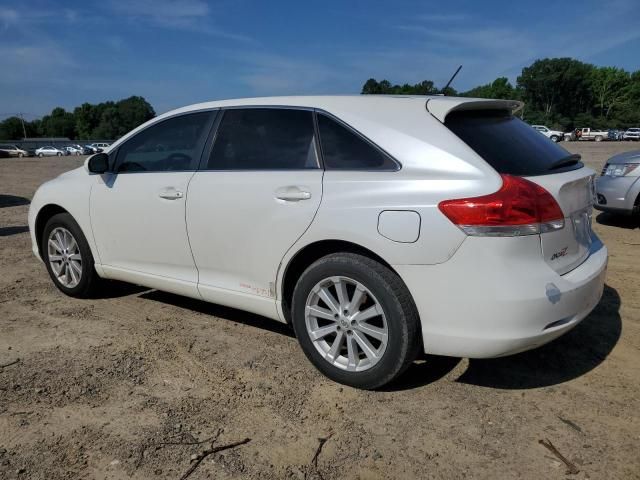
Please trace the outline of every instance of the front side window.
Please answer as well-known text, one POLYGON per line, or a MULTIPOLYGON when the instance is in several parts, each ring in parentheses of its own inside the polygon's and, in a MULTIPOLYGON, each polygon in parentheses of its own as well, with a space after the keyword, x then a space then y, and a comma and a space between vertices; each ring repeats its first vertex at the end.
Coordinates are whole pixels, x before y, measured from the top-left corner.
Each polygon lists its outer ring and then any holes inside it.
POLYGON ((315 146, 313 118, 312 112, 304 110, 271 108, 226 109, 220 124, 207 166, 208 170, 286 170, 315 169, 319 168, 315 146))
POLYGON ((398 166, 395 161, 379 149, 351 130, 325 115, 319 114, 318 119, 319 134, 320 138, 325 169, 330 170, 397 170, 398 166))
POLYGON ((116 172, 154 172, 195 170, 199 162, 203 146, 210 129, 213 112, 208 111, 187 114, 167 119, 149 127, 134 136, 118 148, 116 162, 116 172))

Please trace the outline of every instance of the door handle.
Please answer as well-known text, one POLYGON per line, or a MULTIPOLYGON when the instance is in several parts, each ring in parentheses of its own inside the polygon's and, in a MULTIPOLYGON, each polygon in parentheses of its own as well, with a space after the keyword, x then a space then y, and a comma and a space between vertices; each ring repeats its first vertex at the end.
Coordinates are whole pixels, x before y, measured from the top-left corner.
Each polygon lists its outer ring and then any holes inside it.
POLYGON ((276 190, 276 198, 280 200, 287 201, 292 201, 296 202, 302 200, 306 200, 311 198, 312 194, 308 191, 296 186, 290 186, 286 187, 283 187, 276 190))
POLYGON ((183 192, 175 189, 173 188, 168 188, 163 190, 157 195, 161 198, 169 200, 174 200, 178 199, 183 198, 183 192))

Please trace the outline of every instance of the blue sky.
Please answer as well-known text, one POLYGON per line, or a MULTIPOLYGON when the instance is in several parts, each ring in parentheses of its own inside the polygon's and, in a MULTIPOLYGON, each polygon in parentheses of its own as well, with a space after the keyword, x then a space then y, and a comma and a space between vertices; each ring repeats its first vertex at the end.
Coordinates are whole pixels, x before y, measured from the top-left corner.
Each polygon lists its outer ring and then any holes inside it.
POLYGON ((632 71, 640 69, 640 0, 532 2, 451 0, 438 2, 353 0, 298 1, 202 0, 120 0, 84 1, 0 0, 0 116, 25 111, 27 119, 47 113, 55 106, 72 108, 86 101, 95 102, 142 94, 159 113, 186 104, 222 98, 290 94, 358 93, 365 80, 371 77, 404 84, 430 79, 441 87, 459 64, 465 65, 453 86, 462 91, 505 75, 514 81, 522 67, 541 57, 569 56, 600 65, 615 65, 632 71))

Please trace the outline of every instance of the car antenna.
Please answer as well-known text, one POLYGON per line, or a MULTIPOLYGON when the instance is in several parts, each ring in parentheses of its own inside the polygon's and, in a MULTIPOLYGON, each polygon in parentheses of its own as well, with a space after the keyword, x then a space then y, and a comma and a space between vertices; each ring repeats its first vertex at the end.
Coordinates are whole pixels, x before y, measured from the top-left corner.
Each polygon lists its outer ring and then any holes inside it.
POLYGON ((445 86, 441 91, 442 92, 441 95, 446 96, 446 91, 449 87, 461 69, 462 67, 462 65, 460 65, 452 76, 449 80, 445 86))

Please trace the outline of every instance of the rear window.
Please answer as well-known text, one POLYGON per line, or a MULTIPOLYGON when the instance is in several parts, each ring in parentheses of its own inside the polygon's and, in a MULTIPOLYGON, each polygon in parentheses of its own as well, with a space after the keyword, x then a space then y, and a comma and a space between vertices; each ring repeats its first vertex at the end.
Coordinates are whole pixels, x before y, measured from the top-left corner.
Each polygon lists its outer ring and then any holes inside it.
POLYGON ((446 118, 445 125, 467 144, 499 173, 526 176, 544 175, 582 168, 579 155, 571 154, 561 147, 536 131, 527 124, 507 111, 495 110, 452 111, 446 118))

